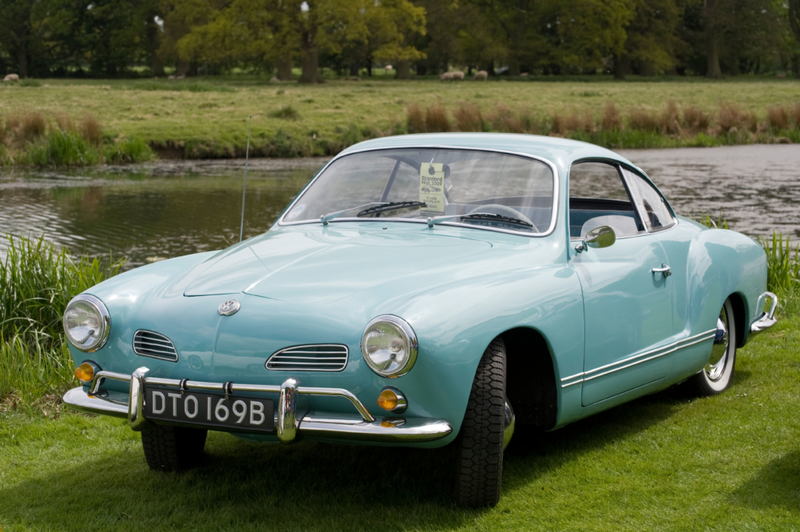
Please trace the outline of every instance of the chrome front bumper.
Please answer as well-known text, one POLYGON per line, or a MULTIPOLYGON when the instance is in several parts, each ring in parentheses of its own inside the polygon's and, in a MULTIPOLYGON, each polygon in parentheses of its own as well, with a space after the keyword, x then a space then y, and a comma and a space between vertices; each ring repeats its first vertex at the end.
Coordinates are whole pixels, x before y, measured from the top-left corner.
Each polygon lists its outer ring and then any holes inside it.
POLYGON ((766 298, 770 298, 773 303, 769 312, 764 311, 750 326, 750 338, 773 326, 777 321, 774 315, 778 305, 778 298, 772 292, 764 292, 759 298, 756 305, 756 309, 760 306, 762 301, 766 298))
POLYGON ((226 383, 218 383, 149 377, 149 368, 141 367, 130 375, 106 371, 97 371, 89 385, 89 392, 80 387, 70 390, 63 397, 64 403, 83 412, 127 418, 132 429, 137 431, 146 430, 152 423, 144 418, 144 389, 146 385, 174 387, 184 391, 215 391, 227 394, 241 392, 278 394, 275 421, 276 433, 279 440, 285 443, 294 442, 301 434, 315 437, 402 443, 427 442, 441 439, 452 432, 452 426, 445 420, 394 417, 381 420, 376 420, 353 393, 343 389, 335 388, 301 387, 298 380, 290 377, 279 386, 226 383), (358 413, 354 415, 328 414, 309 411, 297 413, 296 398, 300 395, 339 397, 348 399, 358 413), (104 397, 100 387, 106 379, 129 382, 129 397, 127 403, 112 400, 104 397))

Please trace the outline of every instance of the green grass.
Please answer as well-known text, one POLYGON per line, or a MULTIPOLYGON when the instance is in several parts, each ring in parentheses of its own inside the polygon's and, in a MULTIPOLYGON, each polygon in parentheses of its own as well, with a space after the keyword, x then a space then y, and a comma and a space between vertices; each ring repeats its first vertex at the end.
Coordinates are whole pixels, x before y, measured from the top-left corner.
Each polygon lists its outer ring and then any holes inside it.
MULTIPOLYGON (((589 116, 597 125, 607 102, 615 103, 625 123, 630 112, 640 111, 661 117, 667 101, 674 100, 680 109, 693 106, 714 118, 723 103, 730 103, 746 113, 753 113, 763 125, 769 106, 791 106, 800 101, 800 85, 794 80, 744 78, 715 82, 698 79, 613 81, 600 76, 588 79, 471 82, 443 83, 432 80, 401 81, 376 79, 361 82, 332 80, 323 84, 307 86, 291 82, 271 85, 265 77, 241 76, 225 78, 198 78, 191 80, 42 80, 40 87, 0 86, 0 116, 27 109, 53 115, 61 112, 73 117, 92 112, 111 137, 141 138, 158 152, 192 158, 243 156, 247 138, 247 118, 252 115, 251 156, 303 155, 333 154, 357 137, 348 134, 354 127, 363 138, 407 132, 407 106, 417 103, 422 109, 441 104, 450 116, 464 103, 476 104, 492 131, 514 130, 550 134, 553 116, 589 116), (519 117, 520 125, 504 116, 519 117)), ((569 132, 567 136, 584 139, 614 148, 697 146, 776 141, 781 138, 793 142, 800 142, 800 130, 793 124, 782 132, 766 129, 720 134, 705 132, 674 135, 625 129, 621 131, 569 132)))
POLYGON ((63 412, 51 405, 23 406, 0 414, 0 525, 4 532, 20 530, 263 530, 547 530, 638 531, 647 530, 800 530, 800 417, 797 412, 800 359, 800 318, 783 315, 779 324, 739 352, 733 386, 721 396, 701 399, 687 397, 679 387, 629 403, 553 432, 536 435, 518 431, 506 453, 503 495, 496 508, 480 511, 459 509, 451 501, 452 457, 449 451, 352 447, 307 443, 290 446, 267 446, 240 441, 221 433, 211 433, 201 467, 183 473, 158 473, 147 470, 138 436, 121 420, 63 412))
POLYGON ((12 395, 18 400, 33 402, 47 394, 64 392, 74 381, 72 375, 74 368, 63 338, 62 314, 70 298, 120 271, 121 261, 104 267, 97 259, 82 258, 74 261, 66 248, 56 250, 53 245, 42 238, 35 240, 7 235, 9 242, 4 259, 0 260, 0 402, 12 395))

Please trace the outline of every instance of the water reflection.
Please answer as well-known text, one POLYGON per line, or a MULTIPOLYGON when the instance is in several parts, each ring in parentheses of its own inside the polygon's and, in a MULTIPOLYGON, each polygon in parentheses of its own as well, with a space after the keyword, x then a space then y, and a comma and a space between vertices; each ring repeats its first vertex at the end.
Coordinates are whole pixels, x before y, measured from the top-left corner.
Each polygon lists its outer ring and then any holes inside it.
MULTIPOLYGON (((62 173, 7 173, 0 178, 0 232, 36 236, 44 234, 47 239, 70 248, 73 252, 99 256, 126 257, 128 269, 162 258, 227 247, 238 240, 241 211, 243 165, 235 161, 226 163, 180 164, 172 163, 125 169, 87 170, 62 173)), ((290 165, 274 160, 266 164, 257 162, 249 171, 244 234, 246 238, 266 231, 287 204, 326 161, 317 159, 292 161, 290 165)))
MULTIPOLYGON (((0 173, 0 233, 40 235, 77 253, 128 258, 128 269, 162 258, 227 247, 238 240, 244 161, 165 162, 132 167, 117 167, 59 172, 31 172, 3 169, 0 173)), ((797 240, 800 236, 800 212, 796 206, 800 196, 800 148, 790 145, 762 145, 705 149, 625 150, 620 152, 644 169, 663 191, 679 214, 699 216, 706 213, 728 219, 733 229, 752 235, 769 235, 775 228, 797 240)), ((325 163, 325 159, 251 160, 245 218, 245 238, 266 231, 292 198, 325 163)), ((0 255, 6 241, 0 235, 0 255)))

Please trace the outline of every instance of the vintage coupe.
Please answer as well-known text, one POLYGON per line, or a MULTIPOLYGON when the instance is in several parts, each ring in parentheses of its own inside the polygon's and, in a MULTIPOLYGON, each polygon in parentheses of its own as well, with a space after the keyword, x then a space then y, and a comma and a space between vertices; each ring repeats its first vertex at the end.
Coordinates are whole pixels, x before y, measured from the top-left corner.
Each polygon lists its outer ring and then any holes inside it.
POLYGON ((500 495, 503 453, 518 422, 549 430, 683 381, 705 396, 720 393, 730 385, 738 347, 775 322, 776 297, 765 291, 766 261, 763 249, 743 234, 708 228, 678 215, 643 172, 618 154, 589 144, 555 138, 498 134, 433 134, 384 138, 360 143, 339 154, 316 175, 267 232, 223 250, 167 260, 116 276, 75 297, 64 312, 64 325, 82 386, 67 392, 63 401, 81 410, 127 418, 132 429, 141 432, 146 461, 153 470, 189 467, 203 451, 207 430, 227 431, 245 439, 290 443, 300 439, 417 447, 457 446, 456 496, 461 505, 495 505, 500 495))

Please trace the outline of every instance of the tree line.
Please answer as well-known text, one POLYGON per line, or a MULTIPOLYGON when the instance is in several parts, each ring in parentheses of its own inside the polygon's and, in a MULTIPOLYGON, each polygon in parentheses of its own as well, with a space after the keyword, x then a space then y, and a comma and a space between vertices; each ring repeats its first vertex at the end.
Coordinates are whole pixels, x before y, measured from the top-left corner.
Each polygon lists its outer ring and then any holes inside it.
POLYGON ((484 70, 491 75, 553 75, 612 73, 618 79, 630 74, 704 75, 713 78, 750 73, 791 72, 800 77, 800 0, 0 0, 0 72, 16 73, 23 77, 73 77, 164 76, 166 67, 177 75, 222 74, 236 70, 271 73, 281 80, 293 79, 293 69, 300 67, 300 82, 320 82, 322 68, 339 75, 372 75, 373 69, 391 64, 398 78, 438 74, 453 68, 484 70))

